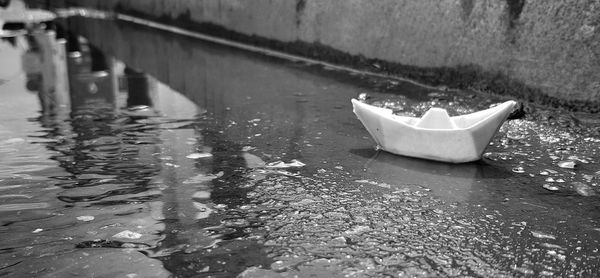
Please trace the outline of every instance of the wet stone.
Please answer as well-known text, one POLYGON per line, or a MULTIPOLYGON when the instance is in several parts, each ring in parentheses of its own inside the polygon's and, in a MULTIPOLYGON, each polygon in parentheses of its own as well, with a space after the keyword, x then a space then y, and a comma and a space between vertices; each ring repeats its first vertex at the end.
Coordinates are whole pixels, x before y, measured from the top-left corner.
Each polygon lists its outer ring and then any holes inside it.
POLYGON ((516 167, 512 169, 513 172, 518 173, 525 173, 525 171, 523 167, 519 166, 520 167, 516 167))
POLYGON ((574 169, 576 166, 576 162, 574 161, 569 160, 567 161, 560 161, 557 165, 562 168, 570 169, 574 169))
POLYGON ((591 196, 596 195, 596 194, 593 188, 586 184, 581 182, 573 182, 572 185, 574 189, 579 195, 587 197, 591 196))
POLYGON ((345 237, 341 236, 332 239, 327 242, 327 246, 334 248, 346 247, 347 245, 347 240, 345 237))
POLYGON ((96 218, 93 216, 89 216, 85 215, 87 216, 79 216, 75 219, 86 222, 92 221, 96 218))
POLYGON ((556 191, 560 190, 560 186, 559 188, 558 186, 546 183, 545 185, 544 183, 542 187, 547 190, 552 191, 556 191))
POLYGON ((135 232, 127 230, 125 230, 114 235, 112 236, 116 238, 129 239, 138 239, 142 237, 142 234, 135 232))
POLYGON ((546 233, 538 231, 531 231, 531 235, 536 238, 543 239, 551 239, 553 240, 557 238, 553 235, 546 233))
POLYGON ((361 101, 365 101, 369 98, 370 98, 368 94, 366 93, 360 93, 357 98, 357 99, 361 101))

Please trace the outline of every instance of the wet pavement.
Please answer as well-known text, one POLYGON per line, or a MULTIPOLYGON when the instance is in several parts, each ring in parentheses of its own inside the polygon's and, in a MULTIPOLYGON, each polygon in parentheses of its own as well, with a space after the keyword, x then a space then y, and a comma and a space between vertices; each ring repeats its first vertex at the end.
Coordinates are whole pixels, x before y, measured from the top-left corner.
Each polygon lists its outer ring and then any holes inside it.
POLYGON ((0 245, 0 276, 13 277, 233 277, 388 277, 514 277, 529 276, 594 277, 599 275, 600 203, 600 122, 598 115, 574 114, 527 104, 522 115, 505 123, 479 162, 456 165, 402 157, 375 150, 374 143, 352 112, 350 99, 366 92, 369 103, 392 108, 398 113, 419 116, 430 107, 439 105, 455 115, 481 110, 506 99, 474 92, 424 87, 402 81, 349 73, 303 62, 284 60, 213 44, 126 22, 75 17, 58 20, 54 31, 40 30, 0 42, 0 245))

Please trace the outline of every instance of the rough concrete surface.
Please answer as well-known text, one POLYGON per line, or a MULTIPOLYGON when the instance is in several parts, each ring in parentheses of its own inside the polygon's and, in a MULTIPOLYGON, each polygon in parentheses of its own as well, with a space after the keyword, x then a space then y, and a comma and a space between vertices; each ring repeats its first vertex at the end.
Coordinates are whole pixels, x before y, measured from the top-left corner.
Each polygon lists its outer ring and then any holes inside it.
POLYGON ((377 64, 372 70, 380 70, 438 85, 445 84, 453 87, 478 89, 577 110, 597 112, 600 108, 600 12, 600 0, 580 1, 576 0, 544 1, 509 0, 503 1, 469 0, 442 0, 412 1, 384 0, 378 1, 356 0, 289 0, 285 1, 197 0, 84 0, 66 4, 119 11, 187 26, 195 26, 201 31, 206 24, 232 32, 248 40, 265 39, 282 49, 281 42, 317 46, 306 51, 290 50, 326 59, 326 55, 313 54, 324 50, 351 56, 351 60, 377 64))

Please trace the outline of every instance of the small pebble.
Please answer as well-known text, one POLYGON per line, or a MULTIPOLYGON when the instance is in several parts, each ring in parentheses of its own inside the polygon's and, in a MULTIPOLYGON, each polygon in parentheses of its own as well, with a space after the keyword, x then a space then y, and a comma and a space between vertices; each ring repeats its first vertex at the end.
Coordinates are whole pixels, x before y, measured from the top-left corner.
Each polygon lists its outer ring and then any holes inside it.
POLYGON ((76 217, 76 219, 81 221, 88 222, 93 220, 96 218, 93 216, 80 216, 76 217))
POLYGON ((558 163, 558 166, 562 168, 573 169, 576 167, 576 163, 573 161, 568 160, 566 161, 562 161, 558 163))
POLYGON ((552 191, 558 191, 559 189, 559 187, 555 185, 548 184, 544 184, 543 187, 545 189, 552 191))

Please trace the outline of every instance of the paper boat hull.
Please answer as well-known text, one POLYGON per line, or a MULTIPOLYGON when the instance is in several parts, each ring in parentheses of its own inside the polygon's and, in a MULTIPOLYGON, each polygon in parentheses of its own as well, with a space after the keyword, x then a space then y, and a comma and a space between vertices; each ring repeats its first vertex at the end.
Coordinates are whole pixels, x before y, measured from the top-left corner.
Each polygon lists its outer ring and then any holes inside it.
MULTIPOLYGON (((393 115, 391 110, 372 106, 353 99, 354 112, 366 128, 381 149, 395 154, 447 162, 460 163, 479 160, 487 146, 514 106, 515 102, 509 101, 489 110, 475 113, 473 117, 479 117, 483 119, 466 128, 442 129, 436 129, 420 128, 403 121, 401 117, 393 115)), ((469 115, 452 118, 459 122, 469 115)))

